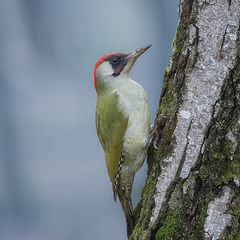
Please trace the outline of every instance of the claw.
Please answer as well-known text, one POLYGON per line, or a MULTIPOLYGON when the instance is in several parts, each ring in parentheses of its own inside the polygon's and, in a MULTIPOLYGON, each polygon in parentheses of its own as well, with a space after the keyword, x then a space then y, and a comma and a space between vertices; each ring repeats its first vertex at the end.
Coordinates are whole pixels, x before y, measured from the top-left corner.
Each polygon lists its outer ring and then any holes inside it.
POLYGON ((155 141, 153 143, 154 149, 158 150, 159 149, 156 144, 155 141))

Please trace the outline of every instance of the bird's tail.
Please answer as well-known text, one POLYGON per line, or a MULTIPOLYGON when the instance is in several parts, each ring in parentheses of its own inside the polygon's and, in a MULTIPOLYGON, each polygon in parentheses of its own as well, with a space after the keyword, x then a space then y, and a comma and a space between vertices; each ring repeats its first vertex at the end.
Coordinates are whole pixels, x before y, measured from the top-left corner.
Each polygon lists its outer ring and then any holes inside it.
POLYGON ((132 203, 130 194, 127 194, 119 185, 118 192, 118 196, 124 213, 126 221, 127 233, 128 239, 134 229, 135 223, 134 224, 134 219, 132 203))

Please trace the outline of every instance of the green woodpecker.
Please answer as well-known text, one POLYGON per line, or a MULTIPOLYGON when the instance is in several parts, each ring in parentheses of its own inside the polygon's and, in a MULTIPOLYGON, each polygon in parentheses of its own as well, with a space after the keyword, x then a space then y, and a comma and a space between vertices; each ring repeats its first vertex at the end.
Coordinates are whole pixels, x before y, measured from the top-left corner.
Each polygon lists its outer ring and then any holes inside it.
POLYGON ((115 201, 118 195, 126 220, 128 237, 132 233, 134 226, 133 211, 131 197, 132 186, 135 174, 143 164, 147 154, 150 132, 150 117, 148 101, 145 91, 141 85, 129 78, 129 73, 137 58, 148 49, 152 46, 151 45, 135 50, 129 54, 125 54, 117 52, 113 52, 105 55, 96 62, 94 69, 94 85, 97 95, 96 114, 95 116, 97 133, 104 151, 106 165, 111 182, 115 201))

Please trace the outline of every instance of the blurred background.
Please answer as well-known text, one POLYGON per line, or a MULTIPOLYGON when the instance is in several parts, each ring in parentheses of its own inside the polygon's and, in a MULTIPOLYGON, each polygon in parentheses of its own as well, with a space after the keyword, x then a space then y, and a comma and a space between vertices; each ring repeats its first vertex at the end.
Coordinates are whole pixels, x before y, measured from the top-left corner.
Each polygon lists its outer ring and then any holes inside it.
MULTIPOLYGON (((132 71, 130 77, 138 81, 145 89, 148 95, 153 122, 160 94, 164 68, 168 63, 171 50, 171 45, 176 29, 178 0, 156 0, 149 1, 137 0, 124 0, 120 1, 104 0, 0 0, 0 7, 0 240, 122 240, 126 239, 125 221, 119 202, 114 203, 111 185, 105 168, 104 155, 96 135, 94 118, 96 98, 93 82, 93 68, 97 59, 110 51, 128 52, 151 43, 153 47, 139 58, 132 71)), ((133 191, 133 201, 136 206, 146 175, 146 164, 137 176, 133 191)))

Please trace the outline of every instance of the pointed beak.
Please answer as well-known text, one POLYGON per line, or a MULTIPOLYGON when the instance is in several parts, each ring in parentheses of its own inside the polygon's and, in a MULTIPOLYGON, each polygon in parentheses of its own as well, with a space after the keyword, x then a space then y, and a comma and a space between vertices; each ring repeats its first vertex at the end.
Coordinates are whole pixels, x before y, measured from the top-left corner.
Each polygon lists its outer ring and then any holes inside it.
POLYGON ((135 62, 140 55, 141 55, 151 47, 153 45, 148 45, 148 46, 140 48, 137 49, 130 53, 126 55, 125 59, 127 60, 127 64, 124 69, 124 73, 125 72, 128 74, 132 68, 135 62))
POLYGON ((128 54, 127 53, 126 59, 135 59, 135 60, 142 54, 149 49, 152 45, 148 45, 148 46, 140 48, 139 48, 128 54))

